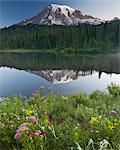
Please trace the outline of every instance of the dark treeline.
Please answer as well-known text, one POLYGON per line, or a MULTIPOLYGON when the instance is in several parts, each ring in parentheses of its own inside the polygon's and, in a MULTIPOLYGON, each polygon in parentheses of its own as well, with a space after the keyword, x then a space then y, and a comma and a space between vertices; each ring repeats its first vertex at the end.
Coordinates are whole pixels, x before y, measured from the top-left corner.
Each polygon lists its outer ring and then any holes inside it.
POLYGON ((2 53, 1 51, 0 56, 0 67, 2 66, 13 67, 18 69, 34 71, 49 70, 70 70, 86 72, 93 71, 105 72, 109 74, 115 73, 116 74, 120 74, 120 53, 105 54, 87 55, 68 55, 53 53, 44 52, 32 53, 16 53, 6 52, 2 53))
POLYGON ((44 26, 34 25, 30 24, 25 26, 20 26, 16 25, 6 28, 0 30, 0 49, 61 49, 70 48, 75 50, 95 48, 104 49, 112 49, 120 47, 120 21, 115 21, 113 22, 104 24, 96 26, 92 25, 82 24, 78 26, 44 26))

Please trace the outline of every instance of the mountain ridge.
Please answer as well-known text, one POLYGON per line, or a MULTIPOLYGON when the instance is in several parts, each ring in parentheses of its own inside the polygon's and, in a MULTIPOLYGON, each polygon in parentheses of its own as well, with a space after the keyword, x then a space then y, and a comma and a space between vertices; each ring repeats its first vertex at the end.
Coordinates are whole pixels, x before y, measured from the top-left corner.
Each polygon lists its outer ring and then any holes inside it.
POLYGON ((89 15, 83 14, 83 12, 79 10, 78 10, 66 5, 51 4, 49 5, 39 13, 35 16, 34 16, 31 18, 24 20, 18 24, 23 25, 31 24, 48 25, 78 25, 83 23, 87 24, 98 25, 106 22, 107 21, 94 17, 93 17, 89 15))

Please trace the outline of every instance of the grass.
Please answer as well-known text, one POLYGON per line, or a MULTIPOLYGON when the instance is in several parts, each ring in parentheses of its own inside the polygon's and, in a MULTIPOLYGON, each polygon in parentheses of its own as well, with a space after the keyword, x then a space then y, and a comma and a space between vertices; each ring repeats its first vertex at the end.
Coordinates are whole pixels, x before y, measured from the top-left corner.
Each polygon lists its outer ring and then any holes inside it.
POLYGON ((120 87, 112 84, 112 85, 108 87, 108 92, 103 92, 97 91, 88 96, 83 93, 81 93, 71 96, 66 97, 64 96, 56 96, 50 93, 47 97, 42 97, 41 90, 33 95, 32 97, 24 100, 22 97, 15 96, 12 98, 7 97, 4 101, 0 103, 0 149, 5 150, 53 150, 120 150, 120 87))

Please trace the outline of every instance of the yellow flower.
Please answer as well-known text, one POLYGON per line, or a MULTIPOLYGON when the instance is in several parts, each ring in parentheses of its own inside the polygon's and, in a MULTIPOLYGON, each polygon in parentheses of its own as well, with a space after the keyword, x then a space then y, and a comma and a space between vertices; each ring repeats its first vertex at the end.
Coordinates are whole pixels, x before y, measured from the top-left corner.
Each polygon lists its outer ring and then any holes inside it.
POLYGON ((48 125, 49 123, 49 121, 46 117, 44 120, 44 125, 48 125))
POLYGON ((108 128, 111 130, 115 128, 115 126, 111 124, 112 125, 108 125, 108 128))
POLYGON ((98 123, 99 122, 97 117, 91 117, 90 123, 93 124, 94 123, 98 123))
POLYGON ((68 100, 68 97, 64 96, 62 96, 63 101, 64 100, 68 100))
POLYGON ((34 112, 33 111, 28 109, 25 111, 26 115, 30 115, 34 112))

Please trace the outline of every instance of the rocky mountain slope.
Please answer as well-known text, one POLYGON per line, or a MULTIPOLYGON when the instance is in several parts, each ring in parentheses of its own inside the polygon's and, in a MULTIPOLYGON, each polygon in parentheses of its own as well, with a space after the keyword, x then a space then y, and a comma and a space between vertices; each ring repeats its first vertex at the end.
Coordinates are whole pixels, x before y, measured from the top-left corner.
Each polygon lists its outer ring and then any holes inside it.
POLYGON ((67 70, 49 70, 33 71, 29 71, 32 73, 42 77, 43 78, 49 82, 55 84, 62 83, 66 83, 77 79, 83 76, 87 76, 92 74, 96 72, 92 71, 94 72, 88 71, 79 71, 69 70, 65 69, 67 70))
POLYGON ((83 14, 80 10, 77 10, 70 7, 66 5, 63 5, 51 4, 42 11, 37 15, 31 18, 25 20, 19 23, 22 25, 32 24, 47 25, 77 25, 83 23, 97 25, 103 23, 105 23, 105 21, 98 18, 92 17, 93 16, 83 14))

